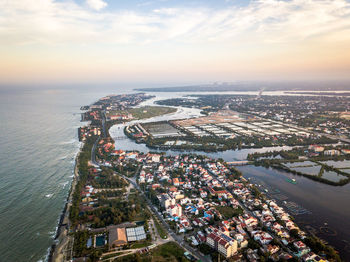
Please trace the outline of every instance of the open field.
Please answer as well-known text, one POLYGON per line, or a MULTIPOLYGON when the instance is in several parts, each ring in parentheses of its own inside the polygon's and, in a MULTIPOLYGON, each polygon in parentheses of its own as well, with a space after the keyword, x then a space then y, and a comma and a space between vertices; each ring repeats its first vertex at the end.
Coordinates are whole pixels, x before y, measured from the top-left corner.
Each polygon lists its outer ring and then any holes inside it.
POLYGON ((157 123, 152 123, 142 124, 142 127, 146 130, 147 130, 149 134, 153 137, 157 138, 162 137, 176 137, 184 135, 177 129, 168 123, 164 122, 159 122, 157 123))
POLYGON ((176 112, 176 108, 167 107, 155 106, 147 106, 143 107, 137 108, 132 108, 125 110, 116 110, 110 111, 105 115, 108 117, 120 115, 131 115, 133 120, 134 119, 144 119, 162 115, 176 112))
POLYGON ((229 110, 223 110, 216 113, 211 114, 208 116, 201 117, 197 118, 194 118, 183 120, 174 121, 175 124, 181 126, 202 125, 206 124, 227 122, 236 121, 240 121, 245 120, 247 119, 240 114, 236 112, 229 110))

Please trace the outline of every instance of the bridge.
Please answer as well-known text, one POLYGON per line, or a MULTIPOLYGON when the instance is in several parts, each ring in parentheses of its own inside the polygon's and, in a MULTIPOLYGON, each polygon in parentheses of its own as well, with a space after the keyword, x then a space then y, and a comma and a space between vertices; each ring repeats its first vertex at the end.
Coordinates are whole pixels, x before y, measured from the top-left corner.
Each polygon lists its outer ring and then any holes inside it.
POLYGON ((241 160, 243 161, 237 161, 227 162, 228 165, 236 166, 243 165, 248 165, 249 163, 249 161, 245 160, 241 160))
POLYGON ((119 136, 117 137, 113 137, 114 140, 124 140, 128 138, 125 136, 119 136))

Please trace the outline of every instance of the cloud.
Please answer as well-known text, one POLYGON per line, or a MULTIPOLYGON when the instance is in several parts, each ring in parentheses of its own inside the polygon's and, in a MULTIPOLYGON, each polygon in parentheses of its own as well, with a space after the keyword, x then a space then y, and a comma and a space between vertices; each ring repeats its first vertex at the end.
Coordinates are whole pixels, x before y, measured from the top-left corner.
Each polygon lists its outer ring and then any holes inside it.
POLYGON ((98 11, 106 7, 107 7, 107 3, 102 0, 86 0, 87 5, 91 8, 98 11))
POLYGON ((108 5, 102 0, 86 0, 89 9, 70 1, 37 0, 34 5, 31 0, 0 0, 0 38, 5 39, 5 43, 31 43, 35 42, 62 43, 90 42, 135 43, 142 44, 163 41, 173 41, 186 43, 229 42, 249 39, 253 41, 264 43, 278 43, 300 41, 310 38, 322 36, 350 28, 350 3, 344 0, 291 0, 287 1, 271 0, 252 0, 248 5, 241 7, 233 5, 224 9, 212 9, 204 7, 180 7, 160 8, 150 12, 130 10, 101 10, 108 5), (96 13, 90 9, 101 11, 96 13))
POLYGON ((107 8, 103 1, 80 2, 71 0, 0 0, 0 80, 2 69, 10 68, 15 76, 20 75, 19 67, 35 71, 50 66, 55 67, 52 71, 68 70, 74 72, 73 65, 81 71, 90 66, 92 73, 96 66, 102 68, 100 73, 118 68, 119 72, 128 67, 131 73, 136 67, 141 72, 157 69, 160 75, 163 70, 191 73, 196 69, 198 74, 205 70, 213 72, 244 72, 249 76, 251 70, 262 71, 266 67, 272 68, 271 74, 283 67, 285 71, 323 67, 327 69, 332 67, 334 71, 338 68, 348 73, 350 64, 350 3, 345 0, 251 0, 248 4, 237 6, 233 0, 231 6, 210 8, 204 5, 199 6, 173 5, 167 4, 165 9, 159 0, 157 9, 145 11, 141 8, 129 9, 117 9, 107 8))

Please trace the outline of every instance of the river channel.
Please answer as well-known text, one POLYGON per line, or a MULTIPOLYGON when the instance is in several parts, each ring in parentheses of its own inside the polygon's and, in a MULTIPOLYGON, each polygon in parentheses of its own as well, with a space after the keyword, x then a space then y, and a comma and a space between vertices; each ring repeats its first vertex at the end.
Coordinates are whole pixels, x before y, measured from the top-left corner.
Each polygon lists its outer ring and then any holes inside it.
MULTIPOLYGON (((305 230, 319 236, 337 249, 345 261, 350 261, 350 184, 340 187, 323 184, 300 176, 296 176, 282 171, 249 165, 237 167, 242 171, 244 177, 251 179, 251 182, 260 186, 261 190, 269 195, 273 198, 289 212, 294 215, 297 223, 305 230), (287 179, 295 179, 297 183, 295 184, 288 182, 287 179), (298 213, 292 213, 295 209, 298 213)), ((163 151, 168 155, 175 155, 181 153, 191 153, 204 154, 213 158, 221 158, 227 161, 232 161, 245 160, 249 153, 286 150, 293 148, 285 146, 283 147, 269 147, 256 149, 229 150, 222 152, 209 153, 198 151, 191 151, 183 152, 171 150, 163 151)), ((133 121, 122 124, 114 125, 109 131, 111 136, 115 139, 116 149, 129 150, 136 150, 142 152, 156 151, 154 149, 150 149, 144 144, 138 144, 124 135, 124 127, 141 121, 133 121)), ((200 109, 177 107, 178 111, 174 113, 157 117, 150 118, 141 122, 151 122, 169 120, 181 119, 201 116, 200 109)), ((155 101, 168 98, 183 97, 181 93, 163 93, 155 95, 156 97, 141 104, 138 106, 155 105, 155 101)))

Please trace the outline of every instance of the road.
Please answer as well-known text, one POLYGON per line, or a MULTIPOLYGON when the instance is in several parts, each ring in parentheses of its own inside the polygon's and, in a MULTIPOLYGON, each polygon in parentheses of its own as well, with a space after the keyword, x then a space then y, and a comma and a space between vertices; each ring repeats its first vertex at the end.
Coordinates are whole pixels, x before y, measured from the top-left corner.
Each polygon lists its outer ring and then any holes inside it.
POLYGON ((119 175, 128 181, 133 185, 135 189, 137 189, 142 196, 144 196, 147 203, 153 213, 158 219, 162 223, 163 227, 167 230, 167 232, 171 238, 187 251, 193 255, 198 259, 204 262, 210 262, 210 260, 206 257, 201 254, 201 253, 190 246, 184 240, 182 236, 178 236, 169 226, 168 224, 160 214, 150 200, 144 193, 138 185, 135 180, 135 178, 131 178, 118 174, 119 175))
MULTIPOLYGON (((187 251, 194 255, 196 258, 204 262, 211 262, 208 258, 204 256, 198 251, 193 248, 186 243, 183 238, 175 234, 168 224, 161 215, 160 215, 155 207, 141 189, 136 182, 135 178, 130 178, 123 175, 119 173, 115 173, 126 180, 133 185, 135 189, 139 191, 139 192, 145 199, 149 207, 149 208, 153 213, 161 222, 163 226, 167 231, 169 236, 182 247, 187 251)), ((99 139, 97 139, 92 148, 91 157, 91 161, 94 165, 99 166, 99 165, 96 161, 95 151, 97 143, 98 143, 99 139)))
MULTIPOLYGON (((288 253, 293 254, 294 252, 287 247, 282 243, 280 238, 273 232, 269 230, 269 232, 272 236, 280 245, 283 249, 285 249, 288 253)), ((248 209, 240 199, 237 199, 241 206, 244 210, 246 213, 255 218, 259 221, 259 218, 255 216, 253 212, 248 209)), ((226 190, 232 194, 233 195, 234 195, 232 191, 228 188, 225 186, 224 185, 225 190, 226 190)), ((212 175, 214 177, 217 179, 218 179, 218 176, 213 173, 212 173, 208 170, 212 175)))
POLYGON ((102 115, 102 129, 103 137, 105 138, 107 137, 106 132, 106 125, 105 127, 106 119, 105 112, 103 112, 102 115))

